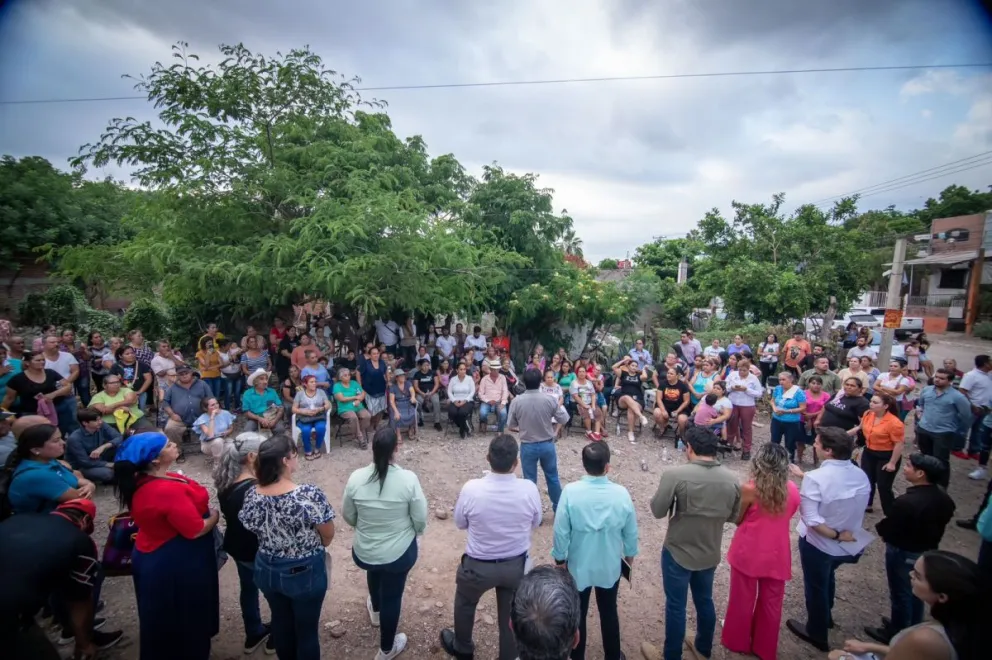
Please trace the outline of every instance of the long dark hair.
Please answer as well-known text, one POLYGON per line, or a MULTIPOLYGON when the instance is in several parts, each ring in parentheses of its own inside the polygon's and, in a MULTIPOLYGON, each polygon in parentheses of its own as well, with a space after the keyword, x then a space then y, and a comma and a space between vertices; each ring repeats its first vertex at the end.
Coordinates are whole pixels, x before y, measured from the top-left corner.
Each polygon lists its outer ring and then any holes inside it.
POLYGON ((374 469, 368 483, 378 480, 379 484, 379 492, 381 493, 397 443, 397 436, 395 430, 389 427, 385 427, 380 429, 374 434, 372 442, 373 461, 374 469))
POLYGON ((270 485, 278 481, 284 469, 283 460, 296 454, 297 450, 295 443, 286 435, 274 435, 259 446, 256 462, 256 477, 260 486, 270 485))
POLYGON ((942 624, 960 660, 976 660, 980 657, 987 657, 988 648, 984 633, 989 614, 988 595, 990 587, 988 578, 975 562, 958 554, 941 550, 931 550, 922 555, 926 580, 933 592, 946 595, 948 601, 932 604, 931 609, 932 618, 942 624))
POLYGON ((879 398, 882 402, 887 412, 897 417, 899 413, 897 403, 894 397, 884 393, 876 392, 872 395, 879 398))
POLYGON ((4 467, 9 470, 14 470, 21 461, 32 459, 31 450, 39 448, 49 441, 57 430, 55 426, 48 424, 41 424, 29 427, 23 431, 18 439, 14 450, 8 457, 4 467))

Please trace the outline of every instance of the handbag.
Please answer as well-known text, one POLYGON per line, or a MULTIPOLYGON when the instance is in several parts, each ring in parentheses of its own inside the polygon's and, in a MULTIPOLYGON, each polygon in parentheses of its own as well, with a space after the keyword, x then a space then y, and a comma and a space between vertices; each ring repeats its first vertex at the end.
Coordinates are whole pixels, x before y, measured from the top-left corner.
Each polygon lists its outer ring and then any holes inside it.
POLYGON ((125 511, 111 517, 108 523, 109 533, 105 543, 101 562, 107 574, 124 575, 131 575, 131 564, 138 528, 129 511, 125 511))
POLYGON ((58 426, 58 415, 54 403, 48 398, 42 396, 37 399, 37 414, 46 418, 52 426, 58 426))

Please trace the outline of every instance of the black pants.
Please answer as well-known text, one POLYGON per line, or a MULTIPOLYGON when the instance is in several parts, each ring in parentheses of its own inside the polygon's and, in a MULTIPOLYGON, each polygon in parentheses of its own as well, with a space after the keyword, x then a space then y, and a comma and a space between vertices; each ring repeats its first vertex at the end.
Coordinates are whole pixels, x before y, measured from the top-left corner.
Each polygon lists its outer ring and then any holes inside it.
POLYGON ((584 660, 585 656, 587 633, 586 621, 590 602, 591 593, 594 589, 600 618, 601 634, 603 641, 605 660, 619 660, 621 656, 620 631, 617 603, 619 580, 610 588, 590 587, 580 592, 581 615, 579 624, 580 642, 572 651, 570 656, 571 660, 584 660))
POLYGON ((893 486, 895 478, 902 460, 897 461, 895 471, 889 472, 882 468, 891 460, 892 451, 877 451, 865 448, 861 457, 861 467, 867 476, 870 484, 870 492, 868 506, 871 507, 874 500, 875 490, 877 488, 883 514, 888 515, 890 507, 894 499, 893 486))
POLYGON ((448 405, 449 418, 457 425, 460 430, 468 432, 468 422, 472 415, 474 406, 473 402, 468 402, 460 406, 456 406, 453 402, 448 405))
POLYGON ((761 384, 765 386, 769 377, 774 375, 777 367, 777 362, 759 362, 759 367, 761 371, 761 384))
POLYGON ((389 564, 369 565, 359 559, 353 550, 352 554, 355 564, 366 572, 367 585, 373 611, 380 614, 380 649, 385 653, 392 651, 400 617, 403 595, 408 574, 418 559, 418 547, 415 539, 401 556, 389 564))
POLYGON ((941 461, 944 465, 944 473, 937 485, 942 485, 946 490, 949 484, 950 468, 949 460, 951 449, 954 444, 957 433, 932 433, 916 425, 915 435, 918 447, 923 454, 933 456, 941 461))

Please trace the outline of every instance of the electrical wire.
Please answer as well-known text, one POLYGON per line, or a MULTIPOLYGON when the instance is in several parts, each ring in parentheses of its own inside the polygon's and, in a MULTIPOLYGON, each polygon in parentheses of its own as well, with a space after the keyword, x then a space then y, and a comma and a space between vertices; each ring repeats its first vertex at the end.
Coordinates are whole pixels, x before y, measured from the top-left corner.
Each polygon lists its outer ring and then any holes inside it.
POLYGON ((828 197, 811 203, 817 206, 825 202, 854 195, 865 196, 860 194, 879 188, 908 179, 917 177, 923 174, 951 167, 966 162, 988 157, 992 154, 992 150, 975 155, 909 174, 894 179, 858 189, 841 194, 828 197))
MULTIPOLYGON (((992 68, 992 62, 982 63, 927 64, 879 66, 863 66, 793 69, 709 72, 575 78, 476 82, 356 87, 354 91, 402 91, 522 86, 662 80, 781 75, 821 73, 895 71, 935 69, 992 68)), ((41 99, 0 100, 0 105, 21 105, 101 102, 148 99, 143 94, 133 96, 77 97, 41 99)))

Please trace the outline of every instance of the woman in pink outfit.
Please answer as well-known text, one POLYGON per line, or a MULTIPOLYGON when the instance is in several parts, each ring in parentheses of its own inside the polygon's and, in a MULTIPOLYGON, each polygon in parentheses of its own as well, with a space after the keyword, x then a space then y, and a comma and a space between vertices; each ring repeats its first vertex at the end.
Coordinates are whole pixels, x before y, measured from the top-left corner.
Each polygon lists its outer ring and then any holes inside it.
POLYGON ((788 451, 780 445, 768 443, 760 447, 751 461, 751 481, 742 488, 741 512, 727 558, 731 568, 730 597, 721 639, 723 646, 734 652, 754 655, 763 660, 776 660, 783 602, 786 582, 791 579, 790 520, 800 506, 799 488, 789 480, 788 451))

